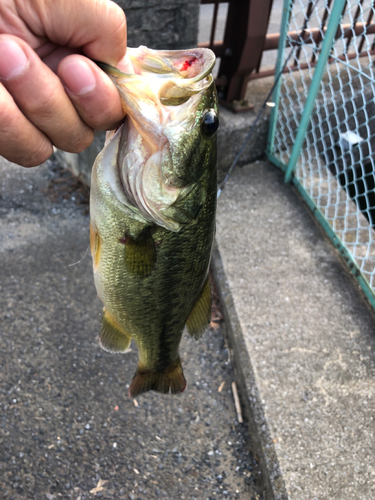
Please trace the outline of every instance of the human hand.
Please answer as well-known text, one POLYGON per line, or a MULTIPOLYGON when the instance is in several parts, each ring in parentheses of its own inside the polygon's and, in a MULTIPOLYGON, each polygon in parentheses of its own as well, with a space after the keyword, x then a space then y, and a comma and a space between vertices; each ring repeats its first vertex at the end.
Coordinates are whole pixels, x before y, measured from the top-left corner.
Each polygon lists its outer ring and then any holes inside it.
POLYGON ((89 146, 94 138, 94 130, 114 129, 124 116, 118 92, 108 76, 86 57, 117 66, 121 60, 120 67, 126 71, 126 20, 122 9, 109 0, 1 0, 0 5, 0 154, 9 160, 26 167, 36 166, 46 160, 53 152, 53 146, 69 152, 77 153, 89 146))

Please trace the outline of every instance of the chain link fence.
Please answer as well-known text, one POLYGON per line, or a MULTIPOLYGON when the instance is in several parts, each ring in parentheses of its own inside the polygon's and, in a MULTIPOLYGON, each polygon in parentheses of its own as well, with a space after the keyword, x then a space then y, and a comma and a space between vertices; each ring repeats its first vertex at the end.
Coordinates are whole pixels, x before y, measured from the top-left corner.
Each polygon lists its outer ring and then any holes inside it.
POLYGON ((286 172, 286 181, 293 181, 317 217, 359 281, 371 303, 375 306, 375 241, 373 227, 375 223, 375 162, 374 158, 375 140, 375 71, 373 58, 375 53, 375 11, 374 0, 285 0, 276 74, 283 72, 274 93, 272 116, 267 151, 270 160, 286 172))

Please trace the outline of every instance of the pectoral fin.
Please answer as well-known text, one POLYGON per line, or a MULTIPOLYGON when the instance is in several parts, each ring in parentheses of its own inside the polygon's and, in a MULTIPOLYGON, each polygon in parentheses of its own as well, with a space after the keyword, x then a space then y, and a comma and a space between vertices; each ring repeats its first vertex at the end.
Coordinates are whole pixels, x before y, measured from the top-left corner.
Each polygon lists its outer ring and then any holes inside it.
POLYGON ((208 276, 193 307, 188 318, 186 325, 189 333, 193 338, 198 339, 202 336, 210 321, 211 317, 211 292, 209 280, 208 276))
POLYGON ((146 235, 138 239, 135 239, 129 235, 126 236, 119 241, 125 245, 125 262, 127 267, 130 272, 140 277, 146 277, 151 273, 155 265, 156 259, 155 243, 149 231, 148 230, 146 235))
POLYGON ((131 338, 124 330, 119 327, 105 308, 103 308, 103 314, 100 334, 99 339, 100 344, 102 348, 106 351, 113 353, 117 353, 124 352, 129 348, 131 342, 131 338))

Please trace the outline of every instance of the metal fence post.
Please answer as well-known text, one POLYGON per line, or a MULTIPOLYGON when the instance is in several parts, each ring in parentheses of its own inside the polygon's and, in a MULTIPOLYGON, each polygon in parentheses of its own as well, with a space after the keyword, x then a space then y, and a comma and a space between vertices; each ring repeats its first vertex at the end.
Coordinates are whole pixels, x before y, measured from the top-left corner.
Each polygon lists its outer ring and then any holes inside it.
POLYGON ((337 30, 346 0, 335 0, 332 10, 322 46, 321 51, 313 77, 302 116, 298 129, 297 135, 285 175, 285 182, 290 182, 294 170, 297 162, 310 120, 311 115, 324 71, 332 46, 337 30))
POLYGON ((259 67, 263 51, 272 4, 272 0, 243 0, 237 1, 236 0, 228 2, 228 10, 224 40, 224 45, 225 49, 222 56, 217 79, 217 85, 220 93, 220 87, 225 95, 221 101, 235 111, 238 107, 232 105, 234 100, 241 101, 245 97, 248 81, 251 73, 259 67), (223 81, 227 83, 221 84, 219 83, 223 81))
MULTIPOLYGON (((280 34, 276 67, 275 74, 276 79, 284 65, 284 52, 286 43, 287 33, 291 9, 293 2, 292 0, 284 0, 283 13, 280 34)), ((272 154, 274 144, 277 120, 277 113, 279 106, 279 104, 281 81, 280 77, 274 90, 273 98, 274 106, 271 111, 270 122, 266 151, 267 155, 272 154)))

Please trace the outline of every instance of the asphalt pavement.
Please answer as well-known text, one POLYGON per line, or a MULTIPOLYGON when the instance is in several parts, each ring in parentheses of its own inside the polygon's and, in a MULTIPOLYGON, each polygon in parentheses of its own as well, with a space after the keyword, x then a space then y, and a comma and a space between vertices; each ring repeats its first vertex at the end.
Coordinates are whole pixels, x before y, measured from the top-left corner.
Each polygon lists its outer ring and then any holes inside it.
POLYGON ((263 491, 257 460, 251 452, 248 425, 238 423, 230 384, 236 379, 225 340, 225 324, 218 319, 199 342, 184 335, 181 347, 181 356, 188 385, 184 393, 178 396, 149 393, 134 400, 128 397, 128 387, 137 363, 136 345, 125 355, 111 355, 99 349, 98 340, 101 305, 94 288, 89 251, 89 221, 86 191, 53 161, 34 169, 25 169, 0 160, 0 412, 0 498, 36 500, 107 498, 116 499, 230 499, 263 500, 263 491))

